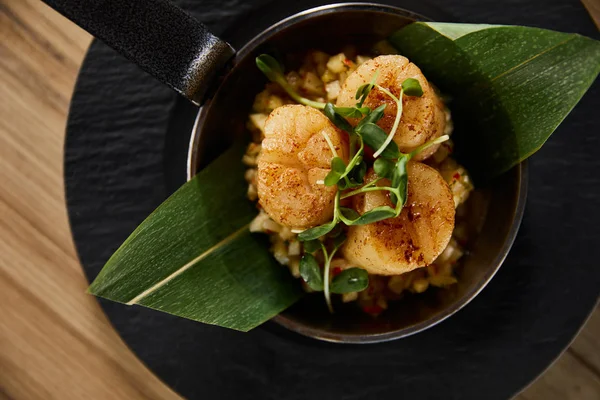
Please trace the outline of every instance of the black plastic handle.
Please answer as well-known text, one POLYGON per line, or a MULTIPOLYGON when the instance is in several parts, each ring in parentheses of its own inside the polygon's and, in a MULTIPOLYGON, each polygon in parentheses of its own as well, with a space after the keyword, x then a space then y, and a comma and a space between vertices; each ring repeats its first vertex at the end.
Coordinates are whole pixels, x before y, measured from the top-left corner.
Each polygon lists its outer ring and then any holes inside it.
POLYGON ((42 0, 47 4, 72 21, 135 63, 147 72, 196 103, 200 103, 208 85, 218 72, 236 52, 232 47, 209 32, 207 28, 180 8, 167 0, 42 0))

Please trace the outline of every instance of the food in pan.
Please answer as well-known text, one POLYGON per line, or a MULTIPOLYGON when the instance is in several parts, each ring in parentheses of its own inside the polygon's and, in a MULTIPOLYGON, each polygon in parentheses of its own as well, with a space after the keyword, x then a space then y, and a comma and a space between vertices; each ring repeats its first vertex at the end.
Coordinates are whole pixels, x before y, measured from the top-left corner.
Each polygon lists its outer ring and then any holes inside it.
POLYGON ((444 288, 457 283, 456 266, 465 251, 461 243, 466 243, 462 221, 469 210, 464 204, 473 188, 468 172, 451 157, 453 146, 449 136, 452 132, 450 113, 437 90, 426 78, 417 66, 401 55, 381 55, 373 58, 357 54, 351 47, 333 56, 317 50, 302 56, 299 68, 285 73, 279 62, 267 55, 258 56, 257 65, 272 81, 256 96, 248 124, 253 138, 243 159, 247 166, 248 198, 256 202, 259 213, 251 225, 251 231, 268 233, 271 243, 271 252, 280 263, 287 266, 293 276, 301 279, 304 288, 309 292, 323 291, 329 309, 333 311, 332 294, 339 294, 344 302, 356 301, 365 312, 376 315, 384 311, 391 300, 400 300, 405 293, 422 293, 430 287, 444 288))

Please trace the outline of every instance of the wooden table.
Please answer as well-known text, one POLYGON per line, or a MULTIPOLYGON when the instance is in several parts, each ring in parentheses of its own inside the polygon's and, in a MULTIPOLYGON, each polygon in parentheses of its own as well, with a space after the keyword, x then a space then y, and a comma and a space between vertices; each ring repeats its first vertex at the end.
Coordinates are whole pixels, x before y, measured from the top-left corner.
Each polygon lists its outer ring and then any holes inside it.
MULTIPOLYGON (((136 399, 141 398, 174 399, 179 397, 146 368, 125 345, 112 328, 93 297, 85 294, 87 284, 73 246, 66 214, 63 181, 63 138, 70 98, 80 64, 91 40, 90 36, 37 0, 0 0, 0 141, 0 399, 136 399)), ((598 309, 569 350, 540 378, 519 396, 519 400, 600 399, 600 312, 598 309)), ((600 6, 592 0, 590 12, 600 21, 600 6)))

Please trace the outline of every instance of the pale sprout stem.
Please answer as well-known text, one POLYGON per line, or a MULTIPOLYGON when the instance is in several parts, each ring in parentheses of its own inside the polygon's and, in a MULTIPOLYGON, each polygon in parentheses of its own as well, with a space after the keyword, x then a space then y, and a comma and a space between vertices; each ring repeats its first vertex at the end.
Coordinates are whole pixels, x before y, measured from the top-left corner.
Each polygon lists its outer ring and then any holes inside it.
POLYGON ((449 135, 443 135, 418 147, 414 150, 410 152, 410 156, 411 158, 430 147, 434 145, 442 143, 450 139, 449 135))
POLYGON ((322 136, 324 137, 334 156, 334 157, 338 157, 338 155, 334 146, 329 136, 325 132, 321 132, 322 136))
POLYGON ((400 122, 402 114, 402 102, 401 100, 403 96, 403 89, 401 89, 400 94, 400 100, 397 98, 388 90, 377 84, 376 87, 390 97, 397 105, 397 112, 394 124, 386 140, 383 144, 374 154, 374 158, 379 157, 385 150, 392 140, 395 134, 400 122))

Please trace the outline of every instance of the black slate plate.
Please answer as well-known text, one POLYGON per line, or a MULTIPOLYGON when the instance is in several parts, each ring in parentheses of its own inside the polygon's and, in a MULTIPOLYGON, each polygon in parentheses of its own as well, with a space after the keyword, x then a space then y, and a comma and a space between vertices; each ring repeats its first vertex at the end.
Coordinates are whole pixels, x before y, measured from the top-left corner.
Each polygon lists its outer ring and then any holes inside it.
MULTIPOLYGON (((141 308, 101 301, 103 308, 127 344, 163 380, 187 398, 334 399, 392 398, 445 399, 506 399, 523 388, 549 365, 573 338, 598 300, 600 285, 599 253, 600 159, 595 155, 600 147, 599 86, 597 82, 540 152, 531 159, 529 199, 521 229, 513 248, 503 267, 487 288, 463 310, 445 322, 425 332, 396 342, 365 346, 328 344, 298 336, 270 323, 247 334, 204 325, 141 308)), ((186 146, 196 109, 96 40, 88 52, 74 93, 67 130, 65 172, 68 207, 73 234, 81 262, 90 280, 97 275, 105 261, 129 234, 165 197, 183 182, 186 146)), ((468 22, 529 25, 599 37, 592 21, 578 0, 436 0, 442 10, 418 0, 390 0, 386 2, 438 19, 468 22)), ((228 23, 264 2, 182 0, 177 2, 220 35, 228 23)), ((290 14, 318 1, 305 0, 291 5, 281 2, 243 20, 248 28, 242 35, 226 35, 238 48, 244 35, 250 36, 276 16, 290 14)))

